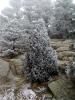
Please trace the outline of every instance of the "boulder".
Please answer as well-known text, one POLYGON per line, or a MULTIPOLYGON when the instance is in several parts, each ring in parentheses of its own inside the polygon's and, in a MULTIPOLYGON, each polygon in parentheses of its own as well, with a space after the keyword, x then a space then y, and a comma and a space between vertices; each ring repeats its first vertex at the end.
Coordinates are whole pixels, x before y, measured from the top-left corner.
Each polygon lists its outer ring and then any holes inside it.
POLYGON ((75 51, 75 43, 73 43, 69 46, 70 50, 75 51))
POLYGON ((72 83, 70 83, 72 82, 66 79, 61 79, 51 82, 49 82, 48 85, 49 89, 51 90, 53 94, 57 99, 58 100, 75 100, 75 87, 73 87, 72 83))
POLYGON ((22 71, 24 66, 23 65, 23 61, 20 59, 11 59, 10 61, 10 65, 11 73, 12 71, 13 75, 17 76, 15 75, 22 75, 23 74, 22 71))
POLYGON ((23 74, 23 69, 26 64, 26 54, 24 55, 18 56, 18 57, 10 60, 10 68, 13 74, 13 75, 17 76, 16 75, 22 76, 23 74))
POLYGON ((69 51, 65 51, 58 53, 58 55, 59 58, 66 57, 75 57, 75 52, 69 51))
POLYGON ((65 71, 66 75, 68 78, 69 79, 75 84, 75 61, 71 61, 73 62, 68 62, 70 63, 66 66, 65 71))
POLYGON ((71 57, 74 57, 75 56, 75 52, 69 51, 63 51, 62 53, 63 55, 69 57, 67 56, 71 57))
POLYGON ((70 62, 68 61, 67 61, 63 60, 65 61, 59 60, 58 65, 58 66, 63 67, 64 67, 70 62))
POLYGON ((73 61, 74 57, 63 57, 62 60, 69 61, 73 61))
POLYGON ((63 44, 72 44, 74 42, 70 39, 66 39, 68 40, 63 41, 63 44))
POLYGON ((5 77, 3 76, 7 76, 9 69, 9 63, 5 61, 0 59, 0 76, 5 77))
POLYGON ((62 42, 58 41, 59 42, 51 42, 51 46, 56 49, 60 47, 62 47, 62 42))
POLYGON ((0 59, 0 84, 5 84, 5 83, 14 79, 14 76, 12 72, 10 67, 10 63, 4 60, 0 59))
POLYGON ((68 51, 69 49, 69 47, 68 46, 64 47, 66 46, 62 47, 60 47, 56 50, 57 52, 68 51))

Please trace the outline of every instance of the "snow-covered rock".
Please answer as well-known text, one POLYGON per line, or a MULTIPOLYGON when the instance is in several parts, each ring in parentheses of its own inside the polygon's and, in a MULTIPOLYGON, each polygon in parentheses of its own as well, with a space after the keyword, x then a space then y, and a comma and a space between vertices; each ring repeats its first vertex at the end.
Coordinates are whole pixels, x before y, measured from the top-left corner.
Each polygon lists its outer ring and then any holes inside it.
POLYGON ((27 90, 29 89, 25 89, 22 91, 22 95, 28 100, 35 100, 36 98, 36 96, 35 91, 34 93, 31 89, 27 90))
POLYGON ((15 98, 14 89, 7 89, 9 90, 6 90, 5 89, 4 94, 0 95, 0 100, 15 100, 15 98))

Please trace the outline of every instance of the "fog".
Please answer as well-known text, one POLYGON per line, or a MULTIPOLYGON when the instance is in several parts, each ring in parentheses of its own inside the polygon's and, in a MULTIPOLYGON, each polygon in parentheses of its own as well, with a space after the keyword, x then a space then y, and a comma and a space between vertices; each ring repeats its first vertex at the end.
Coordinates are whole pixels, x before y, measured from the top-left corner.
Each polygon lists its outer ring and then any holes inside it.
POLYGON ((75 100, 75 0, 24 0, 0 0, 0 52, 0 100, 51 100, 75 100))

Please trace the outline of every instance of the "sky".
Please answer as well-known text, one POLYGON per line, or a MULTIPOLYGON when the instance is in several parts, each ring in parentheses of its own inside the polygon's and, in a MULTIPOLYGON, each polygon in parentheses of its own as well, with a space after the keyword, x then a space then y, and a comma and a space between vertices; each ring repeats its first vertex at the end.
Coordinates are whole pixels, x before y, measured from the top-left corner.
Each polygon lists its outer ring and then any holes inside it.
POLYGON ((1 10, 8 6, 9 4, 9 0, 0 0, 0 13, 1 11, 1 10))
MULTIPOLYGON (((1 10, 8 6, 9 4, 9 0, 0 0, 0 12, 1 14, 1 10)), ((73 3, 75 3, 75 0, 73 0, 73 3)), ((55 0, 52 0, 53 3, 55 0)))

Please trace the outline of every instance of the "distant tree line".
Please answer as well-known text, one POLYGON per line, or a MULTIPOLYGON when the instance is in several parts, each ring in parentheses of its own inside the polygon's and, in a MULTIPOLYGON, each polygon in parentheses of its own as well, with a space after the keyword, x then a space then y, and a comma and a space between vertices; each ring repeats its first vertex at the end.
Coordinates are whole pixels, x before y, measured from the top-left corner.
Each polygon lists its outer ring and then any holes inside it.
MULTIPOLYGON (((7 27, 9 23, 15 19, 19 21, 24 21, 23 24, 22 31, 24 27, 24 31, 25 30, 27 26, 25 25, 29 24, 29 22, 31 23, 36 20, 38 21, 38 19, 43 19, 45 26, 47 30, 48 34, 51 38, 55 37, 56 38, 74 38, 75 34, 74 35, 75 31, 75 4, 72 3, 72 0, 55 0, 57 1, 53 4, 50 0, 40 0, 42 1, 38 0, 39 1, 35 0, 10 0, 10 6, 2 10, 2 14, 0 16, 0 34, 2 33, 5 28, 6 27, 7 27)), ((20 30, 21 32, 21 29, 20 30)))

